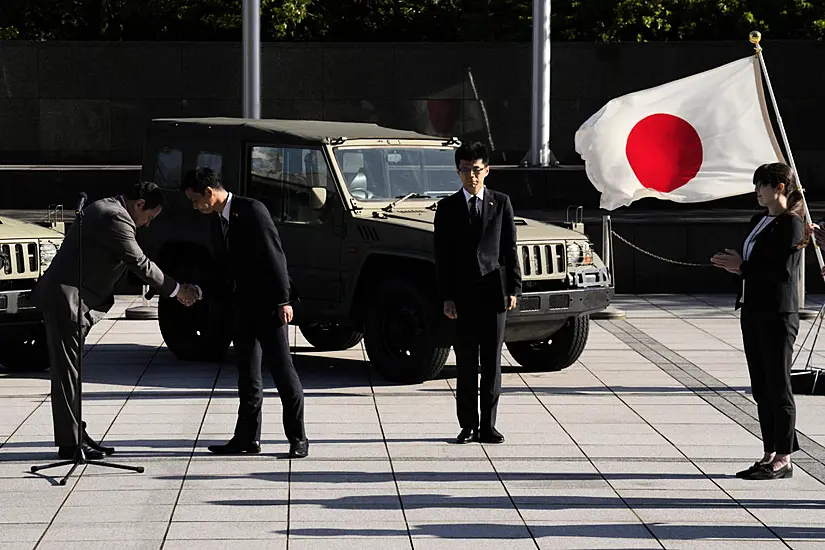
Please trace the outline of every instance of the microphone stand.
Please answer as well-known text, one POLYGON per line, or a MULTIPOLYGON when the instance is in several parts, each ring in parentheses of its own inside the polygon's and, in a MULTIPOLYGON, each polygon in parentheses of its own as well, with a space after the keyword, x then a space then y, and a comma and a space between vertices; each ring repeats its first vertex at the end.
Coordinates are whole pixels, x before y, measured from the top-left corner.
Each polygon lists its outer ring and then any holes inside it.
MULTIPOLYGON (((66 475, 60 480, 59 485, 65 486, 68 479, 80 465, 93 465, 142 473, 144 472, 144 467, 128 466, 87 459, 83 450, 85 431, 82 416, 82 387, 83 383, 82 366, 85 343, 85 332, 82 326, 83 285, 82 232, 83 208, 88 195, 83 191, 80 196, 75 214, 75 222, 77 226, 78 270, 78 283, 77 328, 79 347, 75 365, 78 373, 78 382, 76 402, 77 420, 77 450, 72 460, 66 460, 42 466, 32 466, 30 470, 33 474, 42 470, 68 465, 73 465, 66 475)), ((86 442, 90 447, 105 452, 108 456, 114 450, 91 442, 86 442)))

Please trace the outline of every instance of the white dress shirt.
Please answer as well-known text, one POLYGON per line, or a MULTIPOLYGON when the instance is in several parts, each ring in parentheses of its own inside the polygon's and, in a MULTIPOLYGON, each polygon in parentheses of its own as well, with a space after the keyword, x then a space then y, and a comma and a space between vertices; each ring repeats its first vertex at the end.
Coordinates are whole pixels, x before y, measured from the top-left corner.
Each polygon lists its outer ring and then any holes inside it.
MULTIPOLYGON (((746 239, 743 248, 743 260, 747 261, 751 254, 756 238, 762 230, 764 230, 776 217, 766 215, 758 222, 746 239)), ((742 291, 740 301, 740 303, 744 303, 745 299, 745 281, 743 278, 742 283, 742 291)))
POLYGON ((227 222, 230 220, 229 215, 230 217, 231 204, 233 196, 232 192, 228 192, 227 196, 227 200, 222 212, 219 214, 224 217, 227 222))

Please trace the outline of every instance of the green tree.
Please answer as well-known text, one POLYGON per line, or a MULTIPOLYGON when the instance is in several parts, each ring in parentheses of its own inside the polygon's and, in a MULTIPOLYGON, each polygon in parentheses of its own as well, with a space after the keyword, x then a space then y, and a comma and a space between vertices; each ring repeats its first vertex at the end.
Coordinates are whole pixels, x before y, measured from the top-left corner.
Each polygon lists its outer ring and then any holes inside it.
MULTIPOLYGON (((263 40, 346 41, 530 41, 533 0, 261 0, 261 34, 263 40)), ((772 39, 825 39, 825 0, 555 0, 552 4, 552 36, 555 41, 575 41, 739 40, 755 27, 772 39)), ((242 0, 0 0, 0 39, 86 40, 241 40, 242 0)))

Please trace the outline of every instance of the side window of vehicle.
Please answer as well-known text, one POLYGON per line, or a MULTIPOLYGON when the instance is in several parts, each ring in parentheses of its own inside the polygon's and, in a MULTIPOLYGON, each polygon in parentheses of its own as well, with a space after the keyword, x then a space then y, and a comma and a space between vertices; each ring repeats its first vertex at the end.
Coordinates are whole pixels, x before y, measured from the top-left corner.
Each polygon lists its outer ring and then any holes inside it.
POLYGON ((154 182, 162 188, 167 189, 178 190, 181 181, 181 177, 183 158, 182 151, 175 149, 162 148, 158 151, 154 177, 154 182))
POLYGON ((200 167, 209 167, 222 179, 222 154, 216 153, 201 151, 197 157, 195 166, 200 167))
POLYGON ((261 201, 269 210, 275 223, 292 224, 320 224, 325 222, 336 196, 333 182, 322 151, 319 149, 255 146, 251 148, 250 172, 248 179, 248 195, 261 201), (318 201, 318 196, 326 193, 326 200, 322 207, 318 201))

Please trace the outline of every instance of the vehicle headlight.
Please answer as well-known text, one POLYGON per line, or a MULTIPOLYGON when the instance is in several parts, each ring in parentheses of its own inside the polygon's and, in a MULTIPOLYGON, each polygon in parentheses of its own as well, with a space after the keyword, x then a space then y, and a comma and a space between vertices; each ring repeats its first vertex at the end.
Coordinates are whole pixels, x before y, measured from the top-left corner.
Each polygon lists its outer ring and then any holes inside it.
POLYGON ((58 251, 58 247, 55 243, 49 242, 42 242, 39 247, 40 261, 40 267, 41 271, 45 271, 54 259, 58 251))
POLYGON ((592 263, 592 254, 589 242, 567 242, 567 260, 569 265, 582 265, 580 264, 588 265, 592 263))

